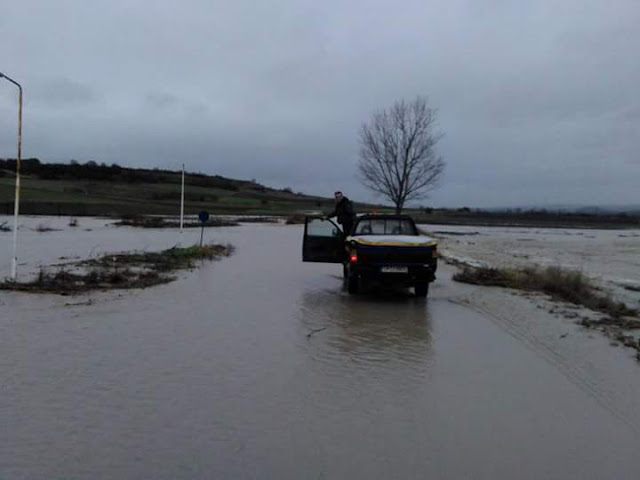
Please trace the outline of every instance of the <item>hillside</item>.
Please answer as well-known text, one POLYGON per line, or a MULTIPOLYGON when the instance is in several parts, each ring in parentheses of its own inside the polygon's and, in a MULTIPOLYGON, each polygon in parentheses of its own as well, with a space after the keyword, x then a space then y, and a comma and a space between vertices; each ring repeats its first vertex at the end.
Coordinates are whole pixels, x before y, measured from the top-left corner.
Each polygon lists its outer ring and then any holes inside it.
MULTIPOLYGON (((109 215, 116 216, 138 214, 179 214, 181 172, 168 170, 127 168, 116 165, 99 165, 94 162, 65 164, 43 163, 36 159, 28 159, 22 161, 22 183, 21 212, 27 214, 76 215, 109 215)), ((288 214, 302 211, 331 210, 333 199, 309 196, 286 189, 274 189, 255 182, 189 172, 185 176, 185 212, 190 215, 206 209, 212 213, 247 214, 288 214)), ((0 214, 10 214, 13 210, 15 160, 0 160, 0 214)))
MULTIPOLYGON (((27 214, 78 216, 84 215, 107 216, 122 216, 156 214, 179 215, 181 172, 157 169, 128 168, 117 165, 99 165, 94 162, 62 164, 58 163, 42 163, 37 158, 22 161, 22 181, 21 212, 27 214)), ((285 215, 309 212, 327 212, 333 208, 333 199, 307 195, 287 189, 275 189, 252 181, 232 179, 216 175, 188 172, 185 177, 185 214, 195 214, 204 209, 214 214, 285 215)), ((412 208, 404 210, 422 224, 575 228, 640 228, 640 214, 602 210, 597 212, 508 209, 482 210, 466 208, 450 209, 412 208)), ((0 160, 0 214, 10 215, 13 211, 15 160, 0 160)), ((359 212, 393 211, 388 207, 363 203, 356 200, 356 207, 359 212)))

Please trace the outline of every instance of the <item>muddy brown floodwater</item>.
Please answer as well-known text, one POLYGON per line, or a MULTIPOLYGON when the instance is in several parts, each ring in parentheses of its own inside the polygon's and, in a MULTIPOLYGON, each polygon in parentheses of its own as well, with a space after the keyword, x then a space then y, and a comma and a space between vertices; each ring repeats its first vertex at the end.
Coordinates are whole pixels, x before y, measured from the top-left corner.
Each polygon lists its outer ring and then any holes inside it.
MULTIPOLYGON (((1 293, 0 348, 2 391, 0 398, 0 479, 174 479, 178 478, 263 479, 512 478, 605 479, 640 478, 640 422, 622 405, 598 395, 592 381, 563 367, 503 325, 460 302, 461 287, 450 282, 451 271, 444 267, 426 303, 401 292, 375 292, 351 298, 343 289, 339 266, 300 262, 301 227, 255 225, 210 231, 211 240, 235 244, 237 254, 184 275, 176 282, 147 290, 74 297, 48 297, 14 293, 1 293)), ((144 232, 147 245, 167 247, 169 234, 144 232)), ((122 244, 131 246, 139 233, 125 228, 109 235, 126 237, 122 244)), ((622 363, 628 382, 638 384, 637 367, 622 363)), ((59 231, 55 237, 34 236, 31 245, 66 237, 59 231)), ((70 232, 60 248, 69 252, 75 239, 70 232)), ((98 227, 90 234, 105 238, 98 227)))

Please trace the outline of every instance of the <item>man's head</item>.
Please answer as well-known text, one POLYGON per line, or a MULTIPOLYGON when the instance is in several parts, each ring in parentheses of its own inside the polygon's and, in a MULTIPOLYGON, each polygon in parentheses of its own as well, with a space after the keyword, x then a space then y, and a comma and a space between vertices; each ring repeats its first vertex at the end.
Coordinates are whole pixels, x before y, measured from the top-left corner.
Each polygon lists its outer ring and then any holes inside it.
POLYGON ((334 194, 334 195, 336 202, 340 202, 342 200, 343 196, 342 192, 340 191, 336 191, 334 194))

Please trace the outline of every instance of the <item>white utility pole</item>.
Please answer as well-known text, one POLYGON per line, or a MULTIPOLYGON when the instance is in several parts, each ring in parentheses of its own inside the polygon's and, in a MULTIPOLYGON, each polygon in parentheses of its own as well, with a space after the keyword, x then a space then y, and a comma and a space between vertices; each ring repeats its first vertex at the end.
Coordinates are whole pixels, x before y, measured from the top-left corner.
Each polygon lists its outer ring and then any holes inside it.
POLYGON ((180 218, 180 234, 182 235, 183 231, 184 213, 184 193, 185 171, 185 167, 183 163, 182 168, 181 193, 181 197, 180 218))
POLYGON ((11 266, 11 280, 15 281, 17 277, 17 245, 18 225, 19 211, 20 189, 20 170, 21 162, 22 140, 22 117, 23 95, 22 86, 17 82, 4 74, 0 73, 0 78, 4 78, 11 83, 18 87, 19 92, 18 105, 18 123, 17 146, 16 178, 15 183, 14 219, 13 240, 13 252, 11 266))

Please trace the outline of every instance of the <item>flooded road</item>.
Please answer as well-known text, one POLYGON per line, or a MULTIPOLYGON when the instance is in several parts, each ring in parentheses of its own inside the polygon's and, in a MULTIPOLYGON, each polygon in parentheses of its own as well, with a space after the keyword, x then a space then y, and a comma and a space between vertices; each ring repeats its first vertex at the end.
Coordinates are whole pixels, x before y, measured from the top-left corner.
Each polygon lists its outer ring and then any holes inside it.
MULTIPOLYGON (((589 390, 491 319, 460 304, 459 287, 447 280, 451 272, 444 267, 426 302, 400 292, 350 296, 343 290, 340 266, 300 263, 300 227, 248 226, 207 231, 210 241, 233 243, 238 249, 233 257, 204 265, 173 283, 142 291, 100 293, 77 297, 49 297, 1 293, 0 354, 2 389, 0 400, 0 479, 169 478, 292 478, 532 478, 640 478, 640 436, 635 422, 590 394, 589 390)), ((117 236, 129 249, 142 234, 149 249, 169 246, 174 236, 124 229, 117 236)), ((74 250, 72 239, 59 248, 74 250)), ((90 233, 104 239, 99 229, 90 233)))

